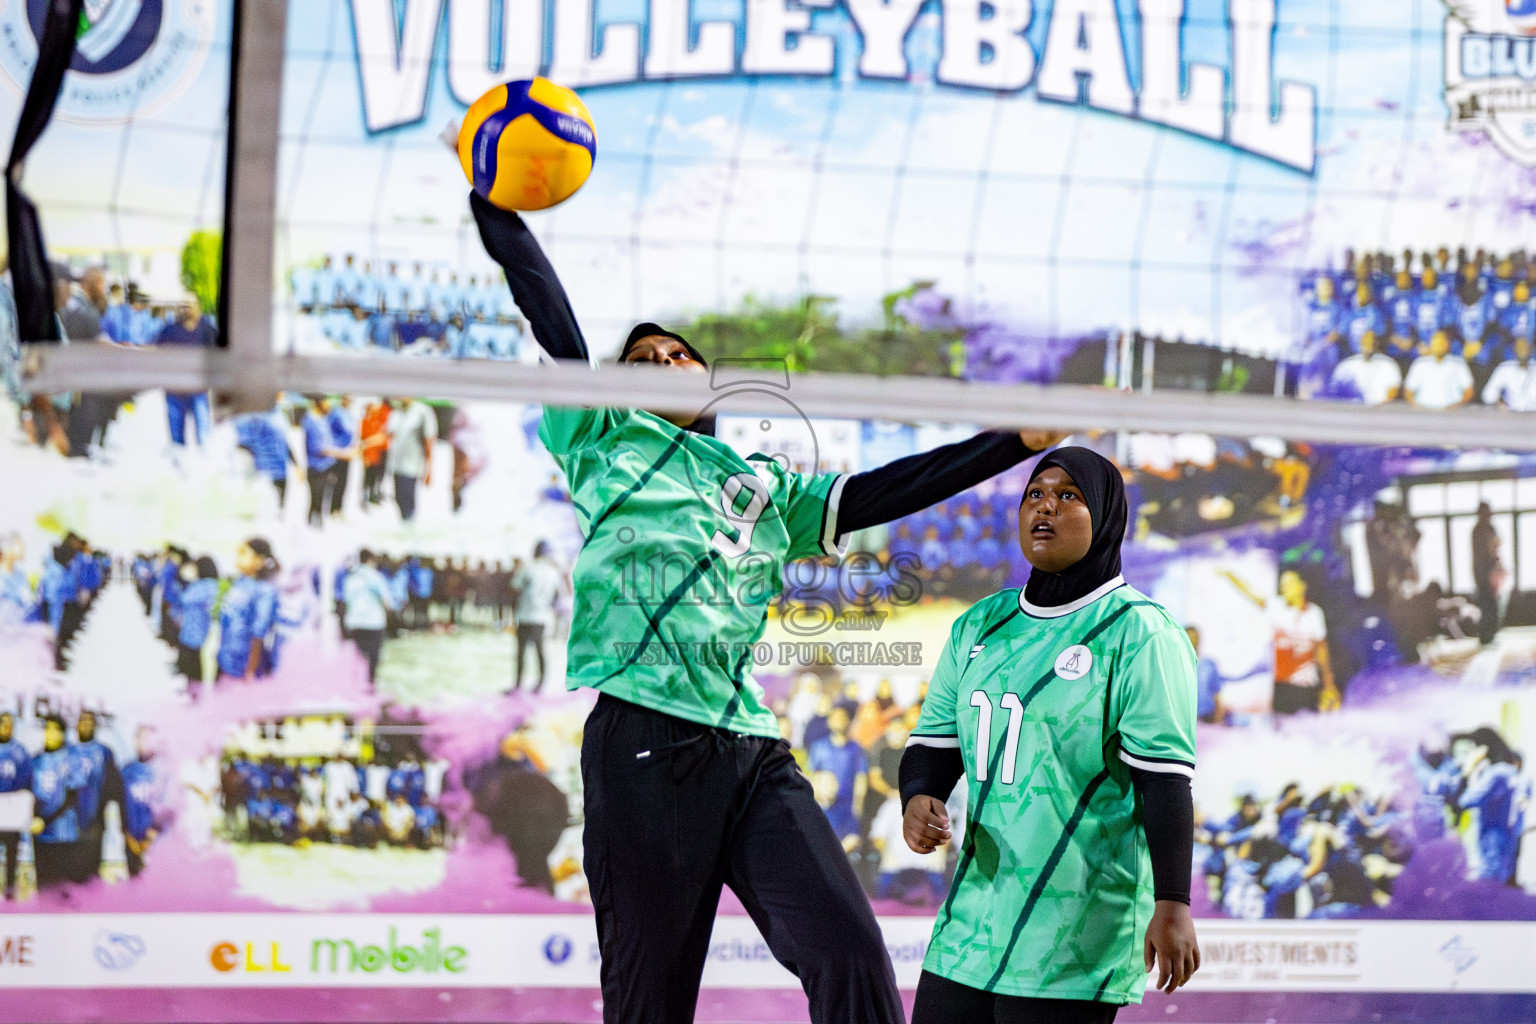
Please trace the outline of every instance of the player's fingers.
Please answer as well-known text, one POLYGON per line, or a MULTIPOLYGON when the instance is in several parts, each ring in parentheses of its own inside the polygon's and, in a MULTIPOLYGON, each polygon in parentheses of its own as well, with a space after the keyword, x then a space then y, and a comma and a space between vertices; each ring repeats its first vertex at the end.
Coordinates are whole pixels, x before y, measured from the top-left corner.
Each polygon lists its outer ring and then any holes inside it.
POLYGON ((1193 960, 1194 966, 1191 974, 1199 970, 1202 962, 1200 949, 1197 942, 1193 949, 1193 960))
POLYGON ((1155 950, 1150 934, 1144 940, 1144 966, 1146 972, 1150 972, 1153 968, 1155 961, 1155 950))
POLYGON ((1170 957, 1164 952, 1158 950, 1158 980, 1155 988, 1168 993, 1173 990, 1171 984, 1174 972, 1170 957))

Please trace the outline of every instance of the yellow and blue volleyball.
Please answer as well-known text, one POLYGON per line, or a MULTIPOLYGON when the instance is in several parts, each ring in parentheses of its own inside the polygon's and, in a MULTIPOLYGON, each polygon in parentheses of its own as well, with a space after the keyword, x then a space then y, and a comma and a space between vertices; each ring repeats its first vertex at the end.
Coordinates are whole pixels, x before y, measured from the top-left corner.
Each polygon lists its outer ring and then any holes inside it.
POLYGON ((470 106, 460 129, 457 146, 463 170, 477 193, 499 208, 523 211, 543 210, 564 201, 578 190, 591 173, 596 147, 595 128, 591 114, 576 93, 543 77, 496 86, 470 106))

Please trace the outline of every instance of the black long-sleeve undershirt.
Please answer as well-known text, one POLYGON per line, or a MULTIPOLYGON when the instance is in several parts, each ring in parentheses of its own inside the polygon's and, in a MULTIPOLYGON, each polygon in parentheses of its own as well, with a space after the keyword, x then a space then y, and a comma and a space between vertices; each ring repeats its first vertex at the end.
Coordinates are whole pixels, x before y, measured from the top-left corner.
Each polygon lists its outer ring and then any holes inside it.
POLYGON ((1008 469, 1035 453, 1025 445, 1016 432, 985 432, 970 439, 903 458, 877 468, 850 476, 845 483, 838 512, 837 529, 840 534, 894 521, 945 500, 1008 469))
POLYGON ((535 340, 552 358, 589 360, 588 349, 562 285, 537 240, 518 214, 495 207, 475 192, 470 193, 470 204, 486 252, 502 266, 515 301, 530 324, 535 340))
MULTIPOLYGON (((1151 863, 1155 899, 1190 903, 1194 816, 1190 780, 1181 774, 1157 772, 1131 767, 1130 772, 1133 786, 1143 804, 1143 822, 1151 863)), ((963 758, 958 748, 944 748, 917 744, 905 748, 900 767, 900 790, 903 809, 914 796, 923 795, 945 802, 964 772, 963 758)))
MULTIPOLYGON (((894 461, 888 465, 849 477, 842 492, 836 527, 841 534, 893 521, 945 500, 1009 468, 1033 454, 1014 432, 987 432, 965 441, 894 461)), ((589 360, 589 352, 559 278, 531 231, 518 214, 495 207, 473 191, 469 199, 486 251, 502 266, 515 301, 530 323, 535 339, 552 358, 589 360)))

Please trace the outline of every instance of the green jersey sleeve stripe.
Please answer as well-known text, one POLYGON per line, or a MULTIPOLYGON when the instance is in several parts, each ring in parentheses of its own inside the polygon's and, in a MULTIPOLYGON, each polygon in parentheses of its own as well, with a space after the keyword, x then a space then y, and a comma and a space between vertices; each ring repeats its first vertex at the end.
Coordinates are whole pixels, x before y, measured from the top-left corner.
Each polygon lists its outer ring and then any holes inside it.
POLYGON ((587 533, 588 539, 595 534, 599 526, 614 513, 631 497, 648 484, 653 477, 664 467, 681 448, 683 435, 679 433, 651 466, 629 487, 623 492, 589 524, 587 533))
POLYGON ((1194 776, 1194 765, 1184 761, 1168 758, 1159 758, 1132 754, 1124 748, 1122 739, 1122 746, 1119 755, 1120 760, 1129 765, 1149 771, 1184 775, 1190 778, 1194 776))
POLYGON ((958 735, 938 736, 911 734, 905 746, 924 746, 947 749, 959 747, 958 735))
POLYGON ((1094 795, 1110 776, 1109 771, 1105 769, 1098 773, 1087 785, 1055 846, 1030 891, 1022 911, 1016 922, 1009 942, 999 960, 997 968, 984 988, 991 992, 1005 972, 1009 961, 1027 922, 1048 884, 1057 866, 1064 855, 1074 833, 1085 815, 1094 795))
MULTIPOLYGON (((1001 744, 989 768, 987 779, 979 785, 973 812, 968 816, 967 835, 936 930, 946 926, 952 918, 953 903, 961 888, 961 883, 974 860, 975 848, 974 822, 978 819, 996 777, 1002 750, 1001 744)), ((1094 639, 1115 623, 1134 607, 1151 602, 1128 602, 1106 617, 1084 635, 1079 642, 1085 644, 1094 639)), ((1039 679, 1021 699, 1020 715, 1045 686, 1057 676, 1054 667, 1039 679)))
POLYGON ((846 554, 847 548, 846 535, 843 544, 838 544, 837 527, 838 511, 843 490, 848 479, 847 473, 838 476, 831 488, 823 507, 821 546, 825 554, 839 558, 846 554))

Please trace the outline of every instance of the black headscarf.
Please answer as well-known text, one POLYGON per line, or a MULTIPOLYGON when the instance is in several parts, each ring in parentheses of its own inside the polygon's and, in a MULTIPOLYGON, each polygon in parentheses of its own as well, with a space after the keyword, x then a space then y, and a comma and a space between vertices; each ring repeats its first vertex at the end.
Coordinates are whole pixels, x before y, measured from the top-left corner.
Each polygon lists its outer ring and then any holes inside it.
POLYGON ((679 334, 665 329, 653 322, 644 322, 635 326, 628 336, 618 357, 618 361, 622 362, 635 344, 642 339, 649 336, 661 336, 670 338, 680 343, 693 359, 706 368, 708 363, 700 353, 685 339, 679 334))
POLYGON ((1128 505, 1120 472, 1113 463, 1089 449, 1078 447, 1063 447, 1048 453, 1035 467, 1030 481, 1052 466, 1060 468, 1072 479, 1092 514, 1093 537, 1087 553, 1080 560, 1059 573, 1050 573, 1033 567, 1024 591, 1025 599, 1038 607, 1054 607, 1080 599, 1121 573, 1120 549, 1127 529, 1128 505))

